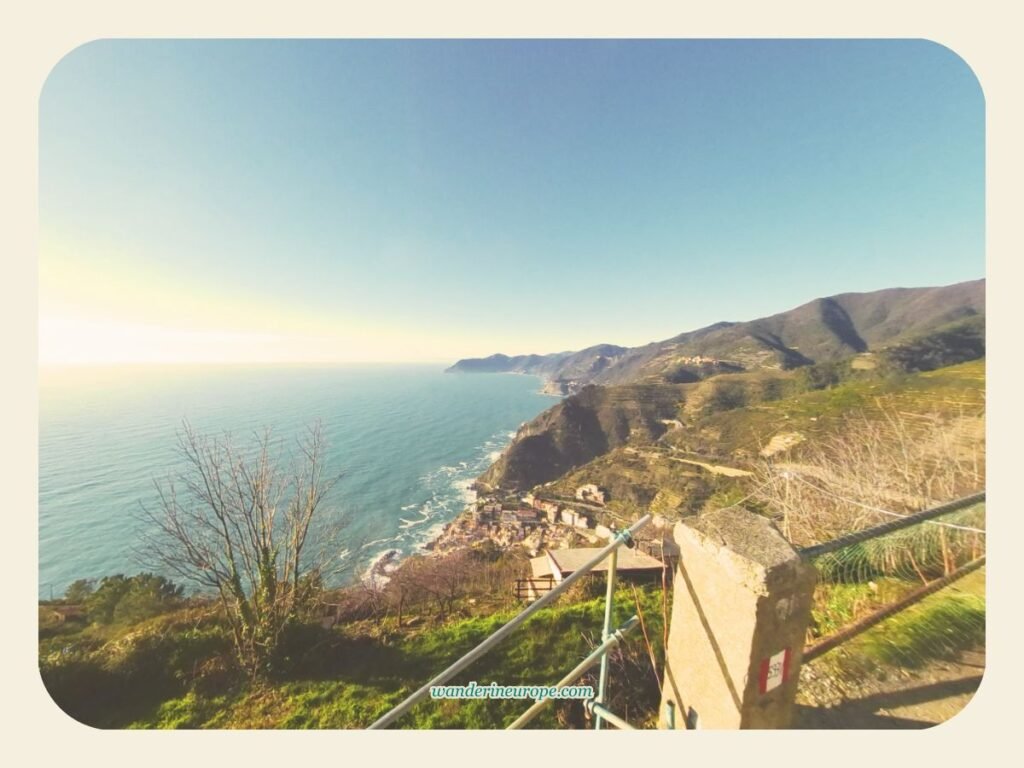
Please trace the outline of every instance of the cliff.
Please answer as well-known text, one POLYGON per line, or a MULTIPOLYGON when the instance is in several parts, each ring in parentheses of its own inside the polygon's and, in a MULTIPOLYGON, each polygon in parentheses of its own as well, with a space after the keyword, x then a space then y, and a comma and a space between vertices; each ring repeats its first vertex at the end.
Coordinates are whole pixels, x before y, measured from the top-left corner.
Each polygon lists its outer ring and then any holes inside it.
POLYGON ((566 472, 628 442, 656 440, 667 428, 663 421, 674 418, 682 398, 682 388, 672 385, 633 385, 610 388, 588 386, 549 409, 520 429, 510 447, 479 479, 486 486, 525 489, 561 476, 566 472))
POLYGON ((603 344, 577 353, 513 358, 497 355, 482 361, 460 361, 451 370, 511 369, 548 376, 547 390, 571 395, 521 428, 507 451, 479 479, 484 486, 525 489, 554 480, 621 447, 658 441, 670 424, 687 427, 667 436, 684 449, 718 454, 721 431, 697 428, 708 416, 789 397, 801 391, 828 388, 844 380, 885 377, 890 374, 932 370, 984 357, 984 280, 940 288, 884 290, 867 294, 843 294, 810 302, 795 309, 746 323, 719 323, 632 351, 603 344))

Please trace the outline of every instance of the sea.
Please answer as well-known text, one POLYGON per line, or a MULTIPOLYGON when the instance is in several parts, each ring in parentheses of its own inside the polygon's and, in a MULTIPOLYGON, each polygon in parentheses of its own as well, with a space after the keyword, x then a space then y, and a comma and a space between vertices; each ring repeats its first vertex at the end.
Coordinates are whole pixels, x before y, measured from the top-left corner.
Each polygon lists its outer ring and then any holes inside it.
POLYGON ((145 523, 141 510, 158 504, 158 487, 184 468, 177 441, 186 421, 197 434, 228 438, 239 447, 251 446, 253 437, 268 428, 277 447, 285 457, 308 428, 319 421, 327 444, 325 473, 340 476, 319 512, 322 530, 333 530, 327 554, 335 582, 343 583, 365 575, 378 564, 418 552, 473 500, 472 484, 510 442, 518 427, 557 401, 542 392, 540 379, 523 375, 446 374, 440 365, 388 365, 326 366, 139 366, 45 369, 40 374, 39 455, 39 598, 60 597, 73 580, 157 570, 136 554, 145 523))

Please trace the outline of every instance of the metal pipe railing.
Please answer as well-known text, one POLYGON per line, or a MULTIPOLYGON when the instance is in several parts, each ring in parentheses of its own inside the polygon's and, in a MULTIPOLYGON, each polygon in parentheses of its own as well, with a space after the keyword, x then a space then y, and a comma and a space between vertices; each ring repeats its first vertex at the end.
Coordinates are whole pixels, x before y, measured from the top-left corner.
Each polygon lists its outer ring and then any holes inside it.
POLYGON ((594 557, 559 583, 556 587, 540 598, 439 674, 433 678, 395 707, 369 726, 368 729, 380 729, 386 727, 405 714, 417 703, 428 696, 432 687, 440 685, 467 667, 499 643, 532 615, 554 600, 577 580, 588 573, 621 545, 631 540, 632 534, 640 530, 650 522, 652 516, 648 513, 631 526, 617 533, 610 543, 599 551, 594 557))
MULTIPOLYGON (((639 617, 635 615, 612 633, 599 645, 579 664, 555 685, 560 688, 569 685, 574 682, 595 664, 606 656, 607 651, 623 642, 626 634, 638 625, 639 617)), ((521 729, 532 720, 554 699, 549 697, 536 702, 509 726, 508 730, 521 729)))
MULTIPOLYGON (((609 562, 607 574, 606 597, 605 610, 602 631, 602 641, 606 639, 611 635, 614 609, 614 598, 617 564, 617 548, 611 552, 608 558, 609 562)), ((602 656, 599 674, 598 690, 596 698, 597 703, 604 703, 609 671, 609 660, 607 654, 602 656)), ((595 730, 601 730, 601 716, 596 714, 594 724, 595 730)))
POLYGON ((806 647, 803 652, 802 662, 807 663, 871 628, 888 618, 906 609, 976 570, 985 564, 987 556, 983 555, 949 574, 933 581, 917 589, 895 602, 845 627, 838 632, 820 640, 813 645, 806 647))
POLYGON ((599 717, 618 728, 622 730, 635 730, 635 727, 596 701, 588 701, 587 708, 597 717, 599 717))

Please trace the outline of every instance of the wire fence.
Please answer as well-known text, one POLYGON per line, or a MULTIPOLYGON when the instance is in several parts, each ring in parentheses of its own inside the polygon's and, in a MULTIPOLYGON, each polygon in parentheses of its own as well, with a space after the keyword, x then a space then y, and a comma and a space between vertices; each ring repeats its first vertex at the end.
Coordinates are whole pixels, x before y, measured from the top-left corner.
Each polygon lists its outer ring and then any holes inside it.
MULTIPOLYGON (((984 571, 986 538, 984 492, 911 514, 882 509, 863 510, 881 521, 823 543, 805 546, 801 551, 815 565, 818 575, 804 660, 814 661, 841 647, 844 651, 830 660, 838 673, 859 674, 882 667, 919 668, 935 661, 955 659, 963 651, 984 646, 985 612, 984 571)), ((866 506, 802 478, 798 481, 853 508, 866 506)))

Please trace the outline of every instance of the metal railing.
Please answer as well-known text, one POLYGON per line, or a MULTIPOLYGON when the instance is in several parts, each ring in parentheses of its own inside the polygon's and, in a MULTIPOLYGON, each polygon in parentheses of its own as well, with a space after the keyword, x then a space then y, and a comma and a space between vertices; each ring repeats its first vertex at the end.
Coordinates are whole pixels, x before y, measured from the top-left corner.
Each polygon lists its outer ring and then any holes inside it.
MULTIPOLYGON (((622 729, 632 727, 604 706, 608 675, 608 651, 615 647, 638 622, 636 615, 617 630, 612 631, 614 589, 618 548, 624 544, 633 546, 633 535, 651 521, 652 517, 649 513, 629 527, 620 531, 592 558, 496 631, 369 726, 369 729, 382 729, 392 724, 408 712, 418 703, 429 696, 432 688, 446 682, 496 646, 531 616, 552 602, 572 585, 609 557, 608 584, 601 644, 560 682, 559 686, 568 685, 600 660, 601 666, 597 696, 586 703, 587 708, 594 716, 595 728, 600 728, 603 721, 622 729)), ((536 716, 552 699, 542 699, 536 703, 511 725, 511 729, 520 728, 536 716)))
MULTIPOLYGON (((608 651, 620 644, 624 639, 626 634, 639 624, 638 616, 633 616, 621 627, 616 630, 599 645, 576 667, 557 683, 556 687, 568 686, 577 680, 589 669, 606 657, 608 651)), ((521 729, 546 707, 552 699, 542 699, 533 705, 508 727, 509 730, 521 729)))
POLYGON ((935 580, 905 596, 900 600, 854 622, 841 630, 806 647, 803 652, 803 662, 807 663, 900 612, 973 572, 985 564, 987 558, 983 555, 941 578, 935 580))
POLYGON ((529 578, 524 578, 516 579, 513 585, 513 593, 518 600, 528 601, 532 601, 536 599, 541 595, 551 591, 556 585, 553 575, 552 577, 529 578))
MULTIPOLYGON (((904 595, 899 599, 862 617, 827 636, 820 638, 803 648, 802 661, 808 663, 877 625, 883 621, 907 609, 982 567, 986 561, 986 555, 982 554, 947 572, 942 576, 926 582, 920 587, 904 595)), ((839 537, 821 544, 805 547, 798 550, 799 554, 809 561, 916 525, 931 525, 955 531, 975 532, 983 535, 985 530, 936 520, 935 518, 975 506, 985 501, 986 495, 983 491, 911 514, 897 515, 896 519, 839 537)), ((918 570, 918 576, 923 579, 924 575, 918 570)))

